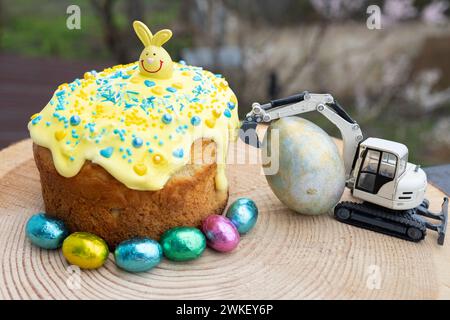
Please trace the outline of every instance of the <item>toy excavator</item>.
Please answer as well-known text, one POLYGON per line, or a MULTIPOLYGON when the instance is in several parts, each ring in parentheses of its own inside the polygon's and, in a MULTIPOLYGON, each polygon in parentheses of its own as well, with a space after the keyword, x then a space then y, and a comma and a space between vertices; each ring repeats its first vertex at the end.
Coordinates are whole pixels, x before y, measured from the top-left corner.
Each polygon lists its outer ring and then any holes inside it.
POLYGON ((368 138, 364 140, 360 127, 345 111, 330 94, 315 94, 304 92, 286 98, 275 100, 265 104, 254 103, 251 110, 244 119, 240 132, 240 137, 245 143, 260 148, 260 143, 255 131, 258 123, 268 123, 279 118, 297 115, 316 110, 337 126, 341 133, 344 145, 343 157, 346 179, 346 186, 350 189, 353 196, 364 201, 361 203, 345 201, 337 204, 334 209, 334 217, 339 221, 353 225, 407 240, 417 242, 425 238, 427 229, 435 230, 438 234, 437 244, 443 245, 446 231, 448 208, 448 197, 444 198, 441 212, 437 214, 428 211, 429 203, 424 197, 427 184, 427 178, 425 173, 419 166, 408 162, 408 150, 406 146, 400 143, 377 138, 368 138), (425 217, 440 221, 438 223, 430 223, 425 217))

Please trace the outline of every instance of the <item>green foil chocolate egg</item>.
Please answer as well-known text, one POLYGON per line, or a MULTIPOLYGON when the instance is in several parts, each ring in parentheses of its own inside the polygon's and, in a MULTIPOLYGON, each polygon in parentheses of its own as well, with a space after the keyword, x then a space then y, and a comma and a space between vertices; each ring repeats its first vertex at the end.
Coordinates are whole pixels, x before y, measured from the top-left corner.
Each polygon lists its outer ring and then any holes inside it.
POLYGON ((178 227, 167 230, 163 235, 160 240, 164 255, 170 260, 179 261, 186 261, 196 259, 201 256, 206 247, 206 240, 204 235, 199 229, 192 227, 178 227))

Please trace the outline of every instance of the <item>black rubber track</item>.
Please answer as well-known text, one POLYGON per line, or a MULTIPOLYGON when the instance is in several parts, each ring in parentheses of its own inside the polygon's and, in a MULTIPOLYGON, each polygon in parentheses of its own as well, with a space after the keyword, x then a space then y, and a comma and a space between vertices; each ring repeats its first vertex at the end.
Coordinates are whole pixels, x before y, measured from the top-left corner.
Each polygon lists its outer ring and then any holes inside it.
POLYGON ((386 234, 410 241, 418 242, 424 239, 426 235, 426 226, 425 221, 416 215, 414 210, 399 211, 391 210, 373 205, 373 204, 344 201, 336 205, 334 212, 335 218, 339 221, 359 227, 377 232, 386 234), (366 219, 375 221, 379 224, 381 220, 382 223, 396 228, 404 229, 404 232, 392 230, 376 225, 352 219, 354 212, 362 216, 366 219), (345 220, 340 219, 335 213, 341 208, 347 208, 351 213, 350 218, 345 220), (407 231, 411 226, 422 232, 422 237, 418 239, 409 238, 407 231))

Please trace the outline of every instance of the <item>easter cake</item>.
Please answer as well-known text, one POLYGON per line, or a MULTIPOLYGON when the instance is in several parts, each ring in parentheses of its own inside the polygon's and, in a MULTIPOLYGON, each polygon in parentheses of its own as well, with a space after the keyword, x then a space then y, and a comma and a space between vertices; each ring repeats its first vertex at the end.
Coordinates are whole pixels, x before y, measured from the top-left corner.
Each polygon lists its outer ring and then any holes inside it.
POLYGON ((86 72, 83 78, 58 87, 50 101, 41 112, 32 116, 28 126, 32 140, 35 161, 40 174, 44 202, 47 213, 64 221, 71 232, 80 231, 93 233, 104 239, 111 248, 122 241, 133 237, 142 236, 158 239, 164 231, 177 226, 199 226, 204 218, 212 214, 220 214, 226 206, 228 193, 225 165, 229 140, 234 138, 238 127, 237 100, 225 79, 201 68, 174 62, 162 46, 173 34, 168 30, 162 30, 153 35, 143 23, 135 21, 133 27, 145 47, 137 62, 112 67, 99 72, 86 72))

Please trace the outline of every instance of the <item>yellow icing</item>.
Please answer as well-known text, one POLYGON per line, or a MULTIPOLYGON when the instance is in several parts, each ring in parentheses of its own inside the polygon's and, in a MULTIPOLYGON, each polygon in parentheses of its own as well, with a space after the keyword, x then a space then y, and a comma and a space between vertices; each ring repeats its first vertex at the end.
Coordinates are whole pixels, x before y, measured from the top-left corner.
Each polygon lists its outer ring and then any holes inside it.
POLYGON ((216 189, 227 190, 225 163, 229 139, 234 137, 239 124, 237 112, 237 99, 224 79, 200 68, 172 62, 171 77, 148 77, 139 70, 139 62, 111 67, 99 73, 94 71, 85 73, 84 78, 60 86, 44 109, 39 114, 33 115, 28 125, 31 137, 35 143, 51 150, 56 169, 63 177, 74 177, 87 159, 105 168, 110 174, 130 188, 138 190, 159 190, 163 187, 172 174, 189 162, 191 144, 197 139, 204 138, 215 140, 217 147, 217 162, 216 189), (132 144, 136 137, 142 139, 142 145, 137 147, 132 144), (167 116, 171 121, 164 122, 163 116, 167 116), (201 119, 198 125, 193 124, 197 118, 201 119), (80 117, 72 122, 73 115, 80 117))

